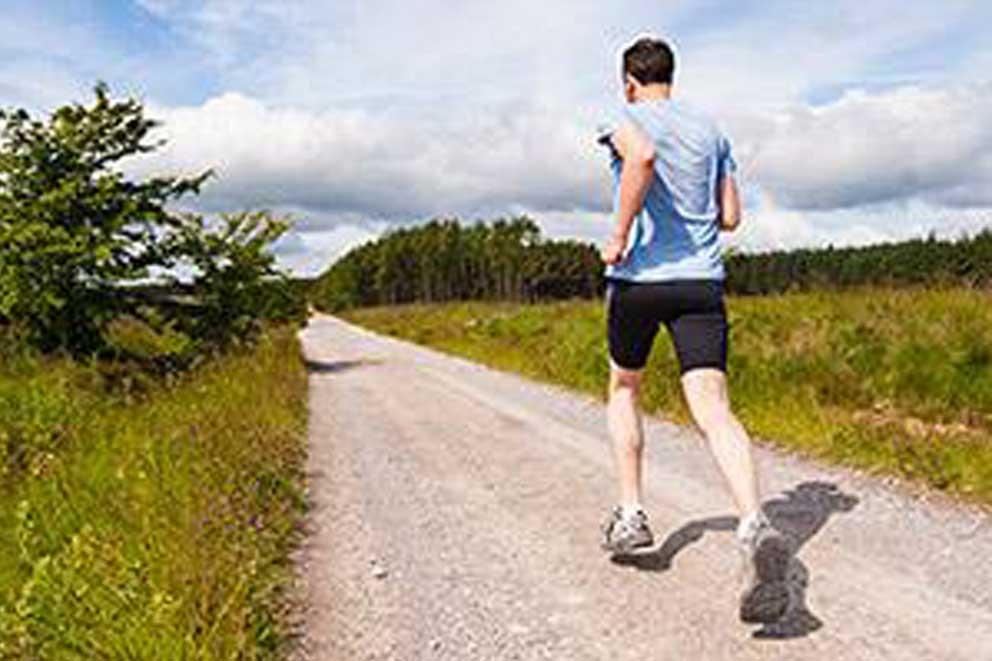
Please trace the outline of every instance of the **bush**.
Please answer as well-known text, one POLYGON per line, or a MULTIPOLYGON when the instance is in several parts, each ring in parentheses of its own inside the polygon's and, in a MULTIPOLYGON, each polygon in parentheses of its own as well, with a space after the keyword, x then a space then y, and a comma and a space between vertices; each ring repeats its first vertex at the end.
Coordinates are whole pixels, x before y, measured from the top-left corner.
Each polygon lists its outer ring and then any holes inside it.
POLYGON ((130 316, 121 316, 107 323, 103 330, 103 338, 109 348, 118 354, 118 358, 132 358, 147 362, 179 360, 190 353, 193 344, 189 336, 174 329, 173 324, 165 322, 158 329, 140 319, 130 316))

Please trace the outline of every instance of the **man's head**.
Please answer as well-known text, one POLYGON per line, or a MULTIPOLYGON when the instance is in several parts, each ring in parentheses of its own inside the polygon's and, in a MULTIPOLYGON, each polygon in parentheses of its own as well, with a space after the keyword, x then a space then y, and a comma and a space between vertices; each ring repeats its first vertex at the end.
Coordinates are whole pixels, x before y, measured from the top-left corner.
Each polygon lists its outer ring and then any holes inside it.
POLYGON ((672 83, 675 66, 674 54, 670 46, 663 40, 651 37, 641 37, 623 51, 622 58, 622 72, 625 98, 631 103, 642 99, 658 96, 663 88, 666 93, 672 83))

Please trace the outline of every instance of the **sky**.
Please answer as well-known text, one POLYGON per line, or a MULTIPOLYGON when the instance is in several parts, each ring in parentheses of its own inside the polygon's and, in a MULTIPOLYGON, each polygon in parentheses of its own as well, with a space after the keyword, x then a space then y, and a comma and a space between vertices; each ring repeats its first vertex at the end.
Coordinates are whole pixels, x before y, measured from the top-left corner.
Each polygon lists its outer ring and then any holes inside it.
POLYGON ((551 236, 600 242, 609 233, 611 186, 606 155, 594 141, 600 126, 615 123, 621 108, 617 53, 640 34, 658 35, 673 44, 677 57, 675 96, 713 115, 733 142, 745 199, 745 223, 727 245, 742 250, 861 244, 927 235, 960 236, 992 225, 992 47, 984 32, 992 22, 992 3, 981 0, 679 1, 504 0, 500 2, 423 0, 4 0, 0 36, 0 104, 43 114, 64 103, 89 100, 94 83, 105 80, 115 94, 137 96, 163 125, 158 131, 168 146, 125 166, 136 176, 215 169, 217 176, 189 207, 205 213, 263 207, 295 218, 295 229, 275 246, 282 264, 300 275, 318 273, 349 248, 394 227, 452 215, 468 221, 527 213, 551 236))

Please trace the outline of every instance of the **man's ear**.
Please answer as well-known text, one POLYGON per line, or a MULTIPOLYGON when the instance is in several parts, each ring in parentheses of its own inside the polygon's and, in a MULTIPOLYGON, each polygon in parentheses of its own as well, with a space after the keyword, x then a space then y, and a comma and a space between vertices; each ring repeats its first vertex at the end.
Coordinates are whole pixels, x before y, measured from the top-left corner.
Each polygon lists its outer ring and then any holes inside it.
POLYGON ((639 86, 638 82, 628 72, 624 77, 624 90, 626 98, 629 102, 633 102, 636 97, 636 93, 639 86))

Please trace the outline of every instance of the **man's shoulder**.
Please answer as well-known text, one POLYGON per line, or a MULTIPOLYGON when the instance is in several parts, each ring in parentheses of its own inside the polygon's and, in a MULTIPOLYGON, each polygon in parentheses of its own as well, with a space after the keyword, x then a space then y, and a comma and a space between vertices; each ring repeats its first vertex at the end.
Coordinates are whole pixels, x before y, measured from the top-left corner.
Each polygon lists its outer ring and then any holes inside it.
POLYGON ((620 125, 628 122, 655 137, 671 133, 678 133, 706 143, 729 141, 716 117, 708 111, 692 103, 678 99, 670 99, 662 104, 652 103, 643 103, 625 104, 624 109, 624 119, 620 125))
POLYGON ((678 101, 674 107, 677 108, 679 114, 685 119, 706 127, 716 132, 719 132, 719 126, 714 115, 707 110, 700 107, 690 102, 678 101))

